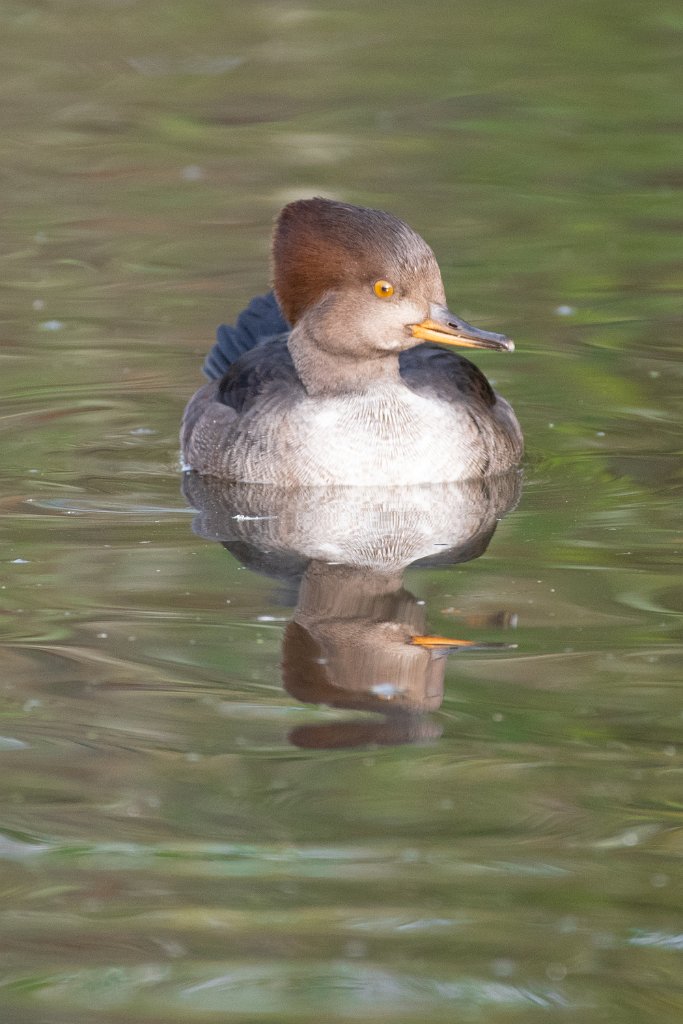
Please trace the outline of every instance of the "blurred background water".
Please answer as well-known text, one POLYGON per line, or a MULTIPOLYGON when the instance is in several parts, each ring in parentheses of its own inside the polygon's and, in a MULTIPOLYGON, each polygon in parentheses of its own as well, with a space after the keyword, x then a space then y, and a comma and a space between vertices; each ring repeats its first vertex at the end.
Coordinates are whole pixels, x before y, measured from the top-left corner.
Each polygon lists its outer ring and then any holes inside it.
POLYGON ((678 65, 681 17, 674 3, 467 0, 457 3, 265 2, 213 4, 202 0, 0 0, 2 206, 0 350, 2 472, 0 921, 2 1020, 16 1024, 267 1021, 679 1022, 683 1013, 681 577, 680 345, 676 338, 678 65), (194 533, 177 463, 177 427, 215 328, 266 287, 271 218, 286 200, 313 193, 389 209, 426 236, 440 260, 451 308, 469 320, 517 339, 515 356, 478 355, 477 362, 515 406, 527 439, 523 494, 479 558, 464 564, 408 567, 402 585, 432 632, 517 644, 517 648, 453 654, 445 672, 443 702, 415 733, 330 750, 294 744, 303 726, 317 736, 368 714, 298 702, 282 688, 281 655, 297 587, 194 533))

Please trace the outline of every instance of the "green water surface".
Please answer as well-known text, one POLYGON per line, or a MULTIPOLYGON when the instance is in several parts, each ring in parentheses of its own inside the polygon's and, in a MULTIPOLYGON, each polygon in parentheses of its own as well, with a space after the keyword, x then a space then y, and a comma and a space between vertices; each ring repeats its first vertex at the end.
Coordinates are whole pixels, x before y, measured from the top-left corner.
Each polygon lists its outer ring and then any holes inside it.
POLYGON ((676 330, 679 203, 676 198, 680 14, 673 3, 472 0, 413 3, 158 0, 0 0, 0 159, 3 173, 0 296, 1 481, 0 700, 0 1019, 8 1024, 422 1022, 678 1024, 683 1014, 683 685, 681 681, 681 349, 676 330), (480 354, 476 361, 515 406, 527 439, 523 495, 480 558, 462 565, 407 569, 403 585, 421 602, 431 632, 516 643, 516 648, 451 655, 442 704, 419 742, 307 750, 291 742, 292 729, 363 715, 298 702, 281 688, 281 648, 297 590, 194 534, 178 471, 177 429, 215 328, 267 286, 270 224, 284 201, 315 193, 392 210, 423 234, 438 254, 451 307, 468 320, 515 337, 515 355, 480 354))

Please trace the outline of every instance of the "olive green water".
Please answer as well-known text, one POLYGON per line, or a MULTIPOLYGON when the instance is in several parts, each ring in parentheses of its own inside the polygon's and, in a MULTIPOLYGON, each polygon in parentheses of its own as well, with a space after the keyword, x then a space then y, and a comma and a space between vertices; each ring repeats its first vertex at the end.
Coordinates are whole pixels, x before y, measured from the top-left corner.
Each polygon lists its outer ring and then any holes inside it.
POLYGON ((0 366, 4 537, 1 586, 0 1020, 9 1024, 77 1024, 354 1021, 675 1023, 683 1013, 683 684, 681 680, 681 352, 675 337, 676 32, 683 26, 673 3, 588 2, 314 3, 0 2, 2 196, 0 366), (403 583, 432 632, 518 646, 450 655, 442 704, 416 728, 373 735, 372 713, 300 703, 282 688, 281 652, 297 584, 254 569, 194 532, 177 465, 177 426, 216 326, 266 285, 270 220, 285 200, 319 193, 390 209, 423 233, 440 259, 451 307, 471 321, 516 337, 517 353, 476 359, 516 408, 527 438, 523 494, 479 558, 463 564, 407 569, 403 583))

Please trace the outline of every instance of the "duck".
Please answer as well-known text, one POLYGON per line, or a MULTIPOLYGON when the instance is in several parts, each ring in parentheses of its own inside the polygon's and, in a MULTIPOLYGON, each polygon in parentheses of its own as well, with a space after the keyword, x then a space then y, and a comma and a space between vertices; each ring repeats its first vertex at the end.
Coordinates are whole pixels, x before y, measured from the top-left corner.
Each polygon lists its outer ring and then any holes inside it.
POLYGON ((448 310, 440 268, 431 247, 407 223, 390 213, 315 196, 286 204, 276 220, 272 243, 273 292, 252 302, 232 329, 223 328, 204 368, 210 379, 187 403, 181 427, 181 457, 184 469, 223 480, 280 487, 393 486, 464 481, 503 473, 518 465, 523 453, 523 433, 511 405, 494 390, 481 370, 453 347, 510 353, 515 345, 508 336, 476 328, 448 310))

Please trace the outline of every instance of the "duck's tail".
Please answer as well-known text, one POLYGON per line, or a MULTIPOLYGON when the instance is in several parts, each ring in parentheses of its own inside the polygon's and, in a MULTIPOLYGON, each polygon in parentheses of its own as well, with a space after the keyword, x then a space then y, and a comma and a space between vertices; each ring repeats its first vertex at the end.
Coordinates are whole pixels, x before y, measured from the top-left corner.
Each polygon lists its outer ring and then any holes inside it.
POLYGON ((254 297, 245 310, 240 313, 234 325, 220 325, 217 330, 216 341, 206 358, 203 367, 204 374, 212 380, 223 376, 226 371, 241 355, 267 339, 288 331, 289 326, 281 311, 274 294, 271 290, 268 294, 254 297))

